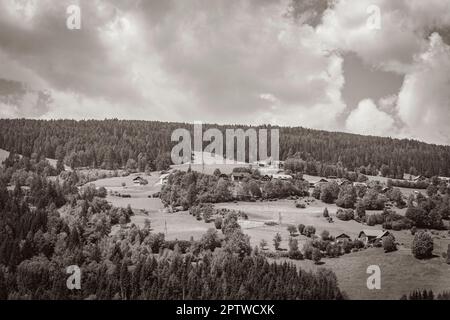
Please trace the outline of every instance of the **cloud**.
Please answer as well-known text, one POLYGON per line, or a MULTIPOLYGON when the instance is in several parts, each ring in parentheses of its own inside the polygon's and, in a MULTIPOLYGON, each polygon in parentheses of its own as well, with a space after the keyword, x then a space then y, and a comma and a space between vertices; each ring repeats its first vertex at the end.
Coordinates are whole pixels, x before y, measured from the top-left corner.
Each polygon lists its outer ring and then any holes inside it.
POLYGON ((450 93, 449 89, 450 85, 450 47, 444 43, 438 34, 435 33, 430 36, 428 48, 424 53, 417 57, 413 71, 406 75, 403 85, 398 96, 398 100, 397 107, 399 116, 406 126, 404 129, 404 135, 422 139, 439 144, 450 144, 450 93))
POLYGON ((317 35, 333 50, 339 50, 355 52, 368 64, 374 67, 403 74, 408 72, 414 60, 414 55, 423 51, 427 44, 426 37, 428 32, 434 28, 446 26, 450 26, 450 2, 443 0, 434 0, 425 2, 420 0, 399 0, 395 1, 385 0, 363 0, 357 1, 341 0, 335 2, 334 7, 325 11, 322 24, 317 27, 317 35), (378 15, 373 11, 368 11, 368 8, 379 7, 380 29, 372 28, 370 23, 378 15))
POLYGON ((0 109, 2 112, 3 116, 8 118, 29 116, 36 117, 46 112, 50 109, 50 105, 52 101, 51 94, 46 91, 42 91, 34 90, 27 85, 23 83, 11 80, 1 79, 0 77, 0 109))
POLYGON ((66 28, 66 8, 74 1, 28 0, 0 0, 0 60, 3 78, 23 84, 28 94, 12 96, 0 93, 0 117, 71 118, 117 118, 177 121, 195 121, 247 124, 265 123, 396 136, 415 137, 422 140, 447 143, 448 130, 442 119, 448 119, 448 97, 443 88, 450 69, 443 54, 437 54, 440 58, 428 57, 426 53, 431 50, 428 37, 434 30, 446 35, 450 27, 450 2, 443 0, 397 0, 326 1, 256 0, 231 1, 219 0, 159 1, 79 0, 82 16, 82 29, 74 32, 66 28), (381 30, 367 28, 368 5, 378 5, 381 11, 381 30), (420 104, 429 106, 424 120, 417 116, 420 104), (373 118, 363 121, 362 116, 377 117, 385 122, 374 127, 373 118), (348 56, 361 65, 350 70, 348 56), (434 125, 436 133, 428 133, 423 124, 434 125), (403 76, 405 80, 401 91, 397 92, 403 76), (38 98, 45 93, 49 99, 38 98), (372 76, 366 76, 373 69, 372 76))
POLYGON ((285 17, 289 1, 262 1, 248 0, 231 3, 223 0, 213 1, 199 0, 176 2, 144 1, 141 6, 124 6, 123 2, 80 1, 82 12, 82 31, 70 31, 65 28, 65 8, 70 2, 62 1, 56 5, 53 1, 42 1, 28 17, 30 27, 22 27, 17 10, 4 11, 0 21, 0 48, 4 55, 4 62, 13 61, 30 70, 40 79, 40 85, 50 87, 54 98, 54 110, 41 116, 65 115, 63 108, 67 108, 67 114, 79 118, 94 114, 112 117, 120 115, 117 106, 122 105, 127 115, 140 119, 145 118, 164 120, 202 121, 232 123, 273 123, 312 126, 323 128, 336 127, 335 117, 346 108, 340 94, 344 80, 342 76, 342 59, 336 54, 323 52, 311 26, 299 24, 285 17), (267 93, 276 98, 276 104, 260 97, 267 93), (95 113, 89 106, 98 101, 95 113))
POLYGON ((394 119, 389 114, 378 109, 374 102, 368 98, 367 100, 363 100, 359 103, 357 108, 351 112, 346 121, 346 128, 351 132, 367 135, 383 136, 395 132, 394 119))

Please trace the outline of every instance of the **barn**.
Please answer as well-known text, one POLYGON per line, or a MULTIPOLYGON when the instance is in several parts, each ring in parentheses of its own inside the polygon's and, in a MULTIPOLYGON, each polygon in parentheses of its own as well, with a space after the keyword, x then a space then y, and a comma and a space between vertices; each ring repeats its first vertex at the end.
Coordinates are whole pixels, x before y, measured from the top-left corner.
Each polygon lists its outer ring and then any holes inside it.
POLYGON ((358 238, 365 244, 370 244, 375 242, 380 241, 385 237, 391 234, 390 233, 390 232, 386 230, 375 230, 365 229, 367 230, 362 230, 359 234, 358 238))

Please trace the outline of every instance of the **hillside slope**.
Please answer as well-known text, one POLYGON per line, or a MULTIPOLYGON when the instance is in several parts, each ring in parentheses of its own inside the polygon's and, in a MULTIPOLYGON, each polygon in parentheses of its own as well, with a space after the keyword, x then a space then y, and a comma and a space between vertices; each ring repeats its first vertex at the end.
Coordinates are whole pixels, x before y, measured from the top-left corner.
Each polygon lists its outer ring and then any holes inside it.
MULTIPOLYGON (((192 124, 146 121, 106 120, 101 121, 93 120, 82 121, 64 120, 52 120, 0 119, 0 148, 28 156, 34 152, 43 154, 45 157, 53 159, 64 158, 67 165, 115 168, 125 166, 130 158, 143 166, 165 157, 167 162, 168 154, 175 143, 170 141, 172 132, 179 127, 193 131, 192 124)), ((383 165, 388 166, 391 172, 421 174, 430 176, 435 175, 450 176, 450 146, 439 146, 412 140, 405 140, 315 130, 298 127, 292 128, 280 127, 280 158, 285 159, 295 154, 305 159, 334 164, 339 162, 349 170, 353 170, 362 166, 370 166, 380 169, 383 165)), ((203 125, 204 130, 214 127, 222 131, 233 126, 203 125)))

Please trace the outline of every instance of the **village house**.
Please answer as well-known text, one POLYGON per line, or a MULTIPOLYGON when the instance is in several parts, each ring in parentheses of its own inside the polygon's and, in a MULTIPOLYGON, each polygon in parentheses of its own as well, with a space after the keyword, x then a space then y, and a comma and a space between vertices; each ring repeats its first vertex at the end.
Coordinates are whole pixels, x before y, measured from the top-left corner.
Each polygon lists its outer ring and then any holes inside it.
POLYGON ((233 172, 231 175, 232 181, 236 182, 240 182, 244 180, 246 178, 250 178, 250 174, 246 172, 233 172))
POLYGON ((273 174, 272 177, 273 179, 286 180, 290 180, 294 178, 290 175, 282 174, 273 174))
POLYGON ((165 173, 167 174, 162 174, 159 179, 159 184, 163 185, 167 184, 168 180, 168 178, 170 175, 170 173, 165 173))
POLYGON ((350 236, 346 235, 348 234, 343 233, 335 237, 336 244, 337 243, 341 243, 345 241, 346 240, 350 240, 350 236))
POLYGON ((328 180, 323 178, 317 177, 316 177, 308 180, 309 183, 311 188, 313 188, 320 185, 328 182, 328 180))
POLYGON ((447 184, 447 187, 450 187, 450 177, 438 176, 440 177, 438 177, 440 181, 442 181, 447 184))
POLYGON ((420 175, 416 176, 409 174, 404 174, 403 176, 403 180, 411 181, 415 182, 426 181, 429 179, 427 177, 420 175))
POLYGON ((344 179, 340 179, 339 178, 338 183, 339 186, 352 185, 352 182, 350 180, 343 178, 344 179))
POLYGON ((144 185, 148 184, 148 181, 145 179, 139 176, 138 176, 133 179, 133 183, 136 185, 144 185))
POLYGON ((386 230, 375 230, 365 229, 360 232, 358 237, 360 241, 362 241, 365 245, 374 243, 380 241, 385 237, 391 234, 390 233, 390 232, 386 230))
POLYGON ((353 185, 355 187, 367 187, 367 183, 361 182, 354 182, 353 185))

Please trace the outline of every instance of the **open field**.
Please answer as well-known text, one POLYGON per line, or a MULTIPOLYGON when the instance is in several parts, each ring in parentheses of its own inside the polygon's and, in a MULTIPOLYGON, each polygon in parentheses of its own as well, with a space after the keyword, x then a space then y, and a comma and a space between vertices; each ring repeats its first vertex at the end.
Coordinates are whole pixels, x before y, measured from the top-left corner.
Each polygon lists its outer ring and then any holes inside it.
MULTIPOLYGON (((272 239, 277 232, 281 234, 282 238, 281 248, 287 249, 289 236, 287 226, 291 224, 297 226, 301 224, 314 226, 318 235, 324 230, 328 230, 332 236, 336 236, 342 233, 346 233, 352 238, 356 238, 362 229, 381 229, 380 225, 370 227, 354 221, 342 221, 334 217, 338 208, 335 204, 326 204, 319 200, 315 200, 304 209, 296 208, 293 200, 281 200, 273 202, 268 201, 260 202, 235 202, 214 204, 216 208, 224 208, 244 211, 248 216, 248 220, 240 220, 243 229, 251 238, 252 247, 258 245, 262 239, 267 240, 270 250, 274 249, 272 239), (322 215, 324 208, 327 208, 334 222, 330 224, 322 215), (281 224, 270 226, 264 224, 270 221, 278 222, 281 216, 281 224)), ((153 172, 150 176, 143 174, 135 174, 125 177, 117 177, 98 180, 93 183, 98 187, 105 187, 108 191, 107 200, 115 206, 120 207, 127 207, 129 204, 136 213, 131 222, 141 226, 147 217, 151 219, 155 232, 164 232, 167 220, 168 237, 188 240, 191 235, 197 238, 210 227, 214 227, 212 223, 207 224, 202 221, 197 221, 186 212, 172 213, 167 213, 159 198, 148 198, 154 193, 160 191, 159 172, 153 172), (133 179, 138 175, 148 180, 148 185, 142 186, 133 184, 133 179), (131 198, 123 198, 113 194, 114 193, 131 195, 131 198), (141 210, 147 211, 149 216, 142 215, 141 210), (125 182, 125 188, 121 184, 125 182), (182 230, 181 234, 176 230, 182 230)), ((439 255, 447 249, 450 239, 445 230, 434 236, 435 240, 435 254, 439 255)), ((413 238, 409 231, 392 231, 398 242, 409 248, 413 238)), ((300 235, 298 237, 300 248, 308 238, 300 235)), ((407 209, 394 209, 400 214, 404 214, 407 209)), ((367 214, 379 213, 382 211, 367 211, 367 214)))
MULTIPOLYGON (((274 250, 272 239, 277 232, 280 233, 283 239, 281 248, 288 249, 288 244, 289 234, 286 227, 291 224, 297 226, 301 224, 314 226, 318 235, 324 230, 328 230, 332 236, 336 236, 342 233, 346 233, 352 238, 357 237, 361 229, 380 229, 380 227, 375 227, 363 226, 355 221, 349 221, 345 222, 334 217, 338 208, 335 204, 330 205, 326 204, 319 200, 315 200, 312 204, 303 209, 296 208, 293 200, 280 200, 275 202, 251 202, 223 203, 215 205, 218 208, 224 208, 244 211, 248 216, 248 221, 242 225, 245 232, 251 236, 251 240, 252 246, 258 245, 261 240, 265 239, 268 243, 271 250, 274 250), (323 216, 323 210, 327 207, 331 217, 333 217, 334 223, 329 223, 323 216), (273 226, 264 225, 264 222, 273 221, 278 222, 281 214, 281 224, 273 226), (249 223, 254 221, 255 224, 249 223)), ((298 236, 300 248, 307 238, 303 236, 298 236)))
POLYGON ((124 177, 115 177, 102 179, 92 182, 97 187, 104 187, 108 190, 107 200, 117 207, 125 207, 129 204, 134 209, 144 209, 148 211, 152 211, 159 210, 163 208, 162 204, 159 198, 149 198, 148 196, 160 191, 161 187, 159 183, 159 173, 154 172, 150 175, 143 174, 134 174, 124 177), (138 176, 140 176, 148 181, 148 185, 135 185, 132 180, 138 176), (125 194, 131 196, 131 198, 123 198, 117 195, 120 194, 125 194))
MULTIPOLYGON (((98 187, 105 187, 108 191, 107 200, 113 205, 117 207, 127 207, 129 204, 135 213, 131 218, 131 223, 136 225, 142 227, 147 219, 150 220, 154 232, 160 232, 165 233, 166 239, 171 240, 179 239, 180 240, 188 240, 192 237, 197 240, 206 232, 208 228, 214 227, 213 223, 206 224, 204 221, 198 221, 186 212, 169 213, 165 210, 159 198, 149 198, 148 196, 160 191, 161 187, 159 183, 160 172, 152 172, 150 176, 145 174, 135 174, 125 177, 117 177, 98 180, 93 183, 98 187), (137 175, 149 181, 148 185, 134 185, 133 180, 137 175), (113 194, 110 192, 130 195, 132 198, 123 198, 113 194), (125 182, 125 188, 121 185, 125 182), (145 210, 147 214, 141 211, 145 210)), ((115 232, 116 228, 111 231, 115 232)))
MULTIPOLYGON (((418 260, 413 257, 411 251, 412 236, 409 230, 391 231, 400 245, 398 251, 386 254, 381 248, 372 248, 344 255, 338 258, 324 258, 319 266, 308 260, 296 261, 278 258, 277 262, 288 261, 306 270, 314 270, 320 267, 329 268, 335 272, 342 290, 346 292, 351 299, 397 299, 415 289, 432 289, 435 293, 450 289, 450 266, 446 264, 442 256, 450 242, 450 237, 447 231, 434 232, 434 258, 429 260, 418 260), (366 282, 369 275, 366 271, 369 265, 378 265, 381 269, 381 290, 367 290, 366 282)), ((286 227, 290 224, 296 225, 301 224, 314 226, 318 235, 324 230, 328 230, 333 237, 345 232, 352 238, 356 238, 362 229, 381 229, 381 226, 367 226, 354 221, 341 221, 335 217, 338 206, 326 204, 319 200, 315 200, 304 209, 295 208, 295 200, 278 200, 280 201, 236 202, 214 204, 216 208, 224 208, 244 211, 248 216, 248 220, 240 220, 243 231, 250 236, 251 246, 257 246, 263 238, 267 241, 269 249, 274 250, 272 239, 278 231, 282 237, 281 249, 287 251, 289 235, 286 227), (335 221, 330 224, 322 215, 325 206, 335 221), (281 224, 270 226, 264 224, 269 221, 280 222, 281 216, 281 224)), ((103 179, 93 182, 97 187, 104 186, 108 191, 107 200, 117 207, 126 207, 129 203, 135 213, 130 222, 142 226, 148 218, 155 232, 163 232, 168 240, 181 239, 179 240, 200 239, 208 228, 213 228, 215 224, 197 220, 186 212, 169 213, 164 209, 160 199, 148 198, 151 194, 160 191, 159 172, 154 172, 149 176, 142 174, 134 174, 129 176, 103 179), (148 180, 148 186, 133 185, 132 179, 138 175, 148 180), (131 198, 122 198, 110 193, 130 194, 131 198)), ((297 234, 300 250, 308 238, 297 234)), ((404 210, 396 208, 397 212, 404 214, 404 210)), ((367 214, 377 213, 382 211, 368 211, 367 214)))
POLYGON ((203 173, 212 175, 215 170, 218 169, 222 172, 221 173, 227 174, 231 174, 234 168, 241 167, 249 167, 249 164, 207 164, 203 165, 199 164, 184 164, 180 165, 172 165, 171 168, 177 170, 183 171, 187 171, 190 165, 191 169, 191 170, 203 173))
POLYGON ((1 149, 0 150, 0 166, 1 166, 3 162, 7 159, 10 153, 8 151, 1 149))
MULTIPOLYGON (((428 260, 419 260, 414 258, 409 249, 401 248, 397 252, 386 253, 380 248, 369 248, 369 249, 345 255, 339 258, 326 258, 322 260, 325 264, 319 266, 308 260, 294 261, 288 260, 301 268, 308 270, 316 270, 317 268, 324 267, 332 269, 336 274, 340 288, 346 292, 350 299, 399 299, 404 294, 409 294, 412 290, 419 289, 423 289, 432 290, 436 293, 450 289, 450 265, 445 264, 442 258, 438 257, 428 260), (381 273, 381 290, 369 290, 366 285, 367 279, 370 275, 366 273, 367 269, 371 265, 379 265, 381 273)), ((280 259, 279 263, 285 259, 280 259)))

